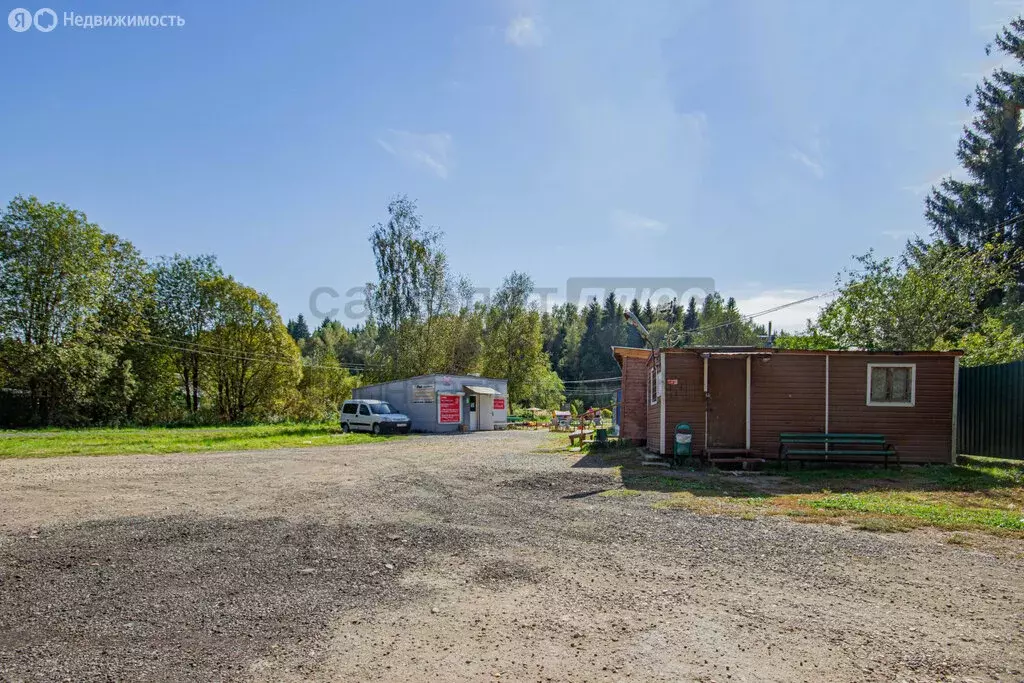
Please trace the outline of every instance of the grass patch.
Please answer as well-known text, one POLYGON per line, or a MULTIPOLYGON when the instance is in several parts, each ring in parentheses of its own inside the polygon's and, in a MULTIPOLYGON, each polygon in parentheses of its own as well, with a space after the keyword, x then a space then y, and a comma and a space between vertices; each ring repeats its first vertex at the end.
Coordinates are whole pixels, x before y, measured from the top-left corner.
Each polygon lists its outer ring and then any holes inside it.
POLYGON ((568 437, 568 432, 556 432, 554 431, 549 433, 542 443, 534 448, 532 452, 548 454, 555 453, 568 453, 569 446, 568 437))
MULTIPOLYGON (((383 439, 366 434, 342 434, 338 425, 326 423, 209 427, 51 430, 35 430, 0 432, 0 459, 46 457, 73 455, 97 455, 187 453, 357 444, 383 439)), ((392 436, 384 438, 404 438, 392 436)))
POLYGON ((722 514, 733 515, 743 518, 755 518, 760 511, 769 512, 766 499, 762 497, 737 497, 710 495, 698 489, 696 494, 692 491, 682 491, 654 503, 655 509, 681 509, 710 514, 722 514))
POLYGON ((887 470, 875 467, 821 468, 789 471, 769 470, 765 476, 733 477, 713 471, 656 473, 633 466, 623 467, 621 473, 624 488, 660 493, 652 504, 657 508, 687 510, 700 513, 730 515, 745 519, 775 515, 806 523, 849 524, 860 530, 891 533, 927 526, 953 531, 977 530, 1024 539, 1024 462, 971 457, 954 466, 912 466, 887 470))
POLYGON ((812 508, 826 509, 878 514, 894 518, 919 520, 930 525, 946 529, 988 528, 1005 530, 1024 531, 1024 511, 999 509, 994 507, 967 507, 953 500, 894 492, 879 492, 863 494, 835 494, 807 502, 812 508))

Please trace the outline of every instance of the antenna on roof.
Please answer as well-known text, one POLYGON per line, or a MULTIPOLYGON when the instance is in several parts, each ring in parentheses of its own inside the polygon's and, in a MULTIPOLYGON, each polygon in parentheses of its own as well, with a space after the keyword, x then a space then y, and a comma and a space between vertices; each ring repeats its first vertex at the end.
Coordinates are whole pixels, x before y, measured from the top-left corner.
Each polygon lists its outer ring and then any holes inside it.
POLYGON ((760 335, 760 337, 765 343, 765 348, 773 348, 776 336, 772 331, 772 322, 769 320, 767 328, 767 335, 760 335))

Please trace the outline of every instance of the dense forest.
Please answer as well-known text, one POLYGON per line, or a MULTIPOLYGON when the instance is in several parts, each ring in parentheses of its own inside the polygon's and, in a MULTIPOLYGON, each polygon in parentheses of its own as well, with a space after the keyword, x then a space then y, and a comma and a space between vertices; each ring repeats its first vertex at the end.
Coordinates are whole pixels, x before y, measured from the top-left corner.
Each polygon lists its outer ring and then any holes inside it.
MULTIPOLYGON (((474 284, 452 272, 439 231, 425 229, 415 203, 401 195, 388 204, 386 220, 369 230, 378 279, 368 285, 369 319, 353 329, 333 320, 282 319, 274 300, 225 273, 213 255, 176 255, 147 261, 130 242, 102 230, 73 207, 19 195, 11 200, 0 218, 0 425, 192 424, 276 420, 330 420, 355 385, 433 372, 507 377, 510 399, 516 406, 608 405, 619 370, 609 350, 612 345, 644 345, 615 296, 541 310, 530 301, 534 283, 526 273, 512 272, 487 303, 473 300, 474 284)), ((626 306, 649 331, 652 346, 776 345, 784 348, 963 349, 965 365, 1024 359, 1024 129, 1020 115, 1024 82, 1024 18, 1005 27, 990 48, 1016 59, 1016 71, 1001 67, 979 84, 969 100, 975 111, 955 151, 967 179, 945 178, 928 196, 924 212, 932 236, 911 240, 898 257, 859 256, 839 278, 821 313, 800 334, 767 335, 763 317, 741 314, 734 300, 715 292, 685 301, 631 301, 626 306)))

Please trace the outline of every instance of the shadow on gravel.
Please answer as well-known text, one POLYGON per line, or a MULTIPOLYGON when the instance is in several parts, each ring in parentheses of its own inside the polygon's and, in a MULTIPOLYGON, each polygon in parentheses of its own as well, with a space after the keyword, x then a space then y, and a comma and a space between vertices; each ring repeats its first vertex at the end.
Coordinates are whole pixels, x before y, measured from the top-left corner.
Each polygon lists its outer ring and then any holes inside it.
POLYGON ((605 492, 609 489, 599 489, 595 490, 571 494, 563 496, 563 499, 567 499, 571 500, 584 498, 600 494, 605 492))
MULTIPOLYGON (((0 548, 0 675, 5 679, 88 680, 203 680, 245 678, 251 665, 260 660, 287 668, 292 662, 317 660, 309 655, 337 611, 354 608, 369 610, 413 597, 398 581, 403 572, 423 565, 431 551, 455 555, 469 546, 467 534, 442 526, 295 523, 279 519, 246 520, 177 518, 135 518, 47 528, 39 533, 8 538, 0 548)), ((296 663, 295 672, 309 674, 296 663)))
POLYGON ((1024 486, 1024 463, 1001 461, 995 463, 965 458, 957 465, 912 465, 887 469, 871 465, 859 466, 823 464, 813 467, 784 470, 772 465, 759 472, 737 473, 699 467, 668 469, 641 467, 635 452, 612 449, 585 454, 573 467, 584 468, 619 468, 624 489, 669 493, 686 491, 698 496, 761 497, 799 493, 838 492, 927 492, 982 493, 995 498, 1019 499, 1024 486))
POLYGON ((613 467, 617 464, 612 457, 596 453, 588 453, 571 466, 574 468, 606 468, 613 467))

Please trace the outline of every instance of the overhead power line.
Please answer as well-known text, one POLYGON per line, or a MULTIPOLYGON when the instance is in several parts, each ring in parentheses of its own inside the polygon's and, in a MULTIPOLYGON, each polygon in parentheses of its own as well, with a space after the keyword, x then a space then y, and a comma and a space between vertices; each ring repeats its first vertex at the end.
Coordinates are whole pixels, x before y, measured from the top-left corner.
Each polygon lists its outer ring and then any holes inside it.
POLYGON ((616 377, 600 378, 591 379, 571 380, 563 380, 563 384, 571 384, 594 383, 617 381, 621 381, 621 376, 614 376, 616 377))
POLYGON ((751 314, 743 315, 739 316, 738 320, 705 327, 701 326, 690 330, 684 330, 684 334, 691 334, 708 331, 737 324, 744 321, 748 321, 794 306, 812 301, 839 292, 838 287, 830 290, 783 304, 751 314))
MULTIPOLYGON (((155 340, 181 346, 194 347, 196 352, 202 349, 207 349, 212 351, 234 353, 234 351, 221 346, 207 344, 203 344, 196 342, 159 336, 146 333, 144 336, 150 340, 155 340)), ((281 354, 253 354, 245 353, 247 357, 253 359, 260 359, 270 361, 289 361, 289 357, 281 354)), ((362 368, 369 367, 365 364, 343 363, 339 361, 339 366, 351 368, 362 368)), ((191 348, 183 350, 194 350, 191 348)))
MULTIPOLYGON (((254 362, 275 364, 281 366, 289 367, 293 364, 280 358, 276 359, 269 357, 252 356, 234 353, 226 353, 178 345, 161 343, 132 337, 122 336, 125 340, 137 343, 174 350, 191 352, 202 355, 254 362)), ((349 371, 344 367, 331 367, 305 362, 300 356, 300 366, 309 368, 330 371, 349 371)))

